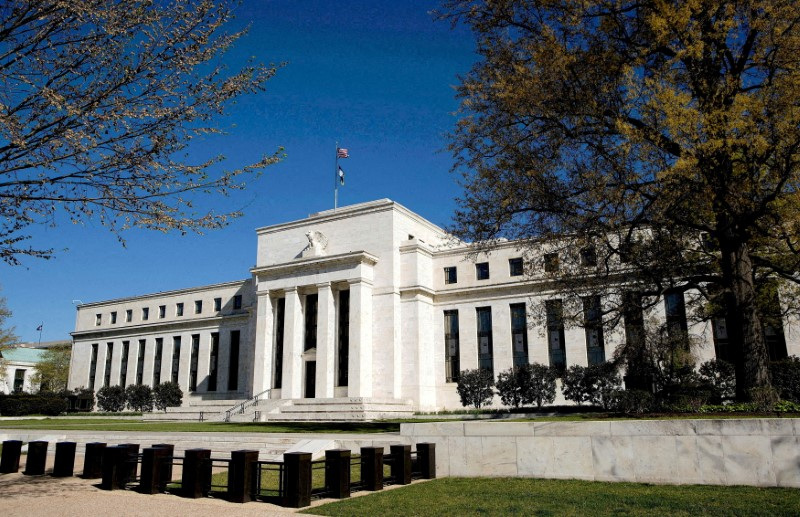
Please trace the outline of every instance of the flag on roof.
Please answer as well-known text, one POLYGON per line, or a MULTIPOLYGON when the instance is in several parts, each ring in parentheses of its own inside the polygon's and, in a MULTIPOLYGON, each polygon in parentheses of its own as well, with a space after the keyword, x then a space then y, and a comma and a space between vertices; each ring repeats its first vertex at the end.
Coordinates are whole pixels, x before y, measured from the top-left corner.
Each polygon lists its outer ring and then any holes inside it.
POLYGON ((36 329, 36 331, 42 331, 43 329, 43 324, 40 324, 36 329))
POLYGON ((345 175, 343 170, 340 166, 338 169, 338 174, 340 185, 344 185, 345 183, 345 179, 344 177, 345 175))
POLYGON ((349 158, 348 149, 344 148, 337 148, 337 158, 349 158))

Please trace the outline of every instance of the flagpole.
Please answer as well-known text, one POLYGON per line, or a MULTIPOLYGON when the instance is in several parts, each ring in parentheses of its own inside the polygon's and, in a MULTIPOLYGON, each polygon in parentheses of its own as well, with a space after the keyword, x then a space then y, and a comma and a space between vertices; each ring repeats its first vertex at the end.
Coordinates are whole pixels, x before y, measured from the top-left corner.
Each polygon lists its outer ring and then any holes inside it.
POLYGON ((43 326, 43 322, 42 322, 39 327, 39 336, 38 343, 40 346, 41 342, 41 337, 43 326))
POLYGON ((338 141, 336 142, 335 157, 334 180, 334 212, 336 211, 338 203, 338 183, 339 185, 338 176, 338 141))

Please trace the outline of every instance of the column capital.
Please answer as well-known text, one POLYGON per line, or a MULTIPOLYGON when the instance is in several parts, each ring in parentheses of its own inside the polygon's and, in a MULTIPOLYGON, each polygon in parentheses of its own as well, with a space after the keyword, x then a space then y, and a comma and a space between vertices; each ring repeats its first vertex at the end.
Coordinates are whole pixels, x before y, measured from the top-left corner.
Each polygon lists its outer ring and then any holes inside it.
POLYGON ((350 286, 363 284, 365 285, 372 286, 372 281, 362 277, 357 277, 359 278, 352 278, 347 280, 347 281, 350 286))
POLYGON ((298 290, 298 286, 292 286, 284 289, 284 292, 288 294, 288 293, 297 292, 298 290))
POLYGON ((329 281, 325 281, 327 282, 321 282, 316 284, 316 286, 318 290, 325 289, 331 289, 331 282, 329 281))

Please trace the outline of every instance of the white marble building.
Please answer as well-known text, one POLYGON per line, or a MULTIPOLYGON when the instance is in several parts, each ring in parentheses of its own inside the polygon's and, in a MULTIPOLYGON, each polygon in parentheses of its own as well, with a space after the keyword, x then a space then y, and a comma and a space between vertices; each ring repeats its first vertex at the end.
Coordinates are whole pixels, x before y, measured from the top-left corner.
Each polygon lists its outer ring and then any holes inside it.
MULTIPOLYGON (((153 384, 175 379, 186 391, 185 405, 218 399, 235 402, 256 395, 288 403, 311 399, 317 405, 344 403, 359 405, 396 402, 418 412, 460 408, 453 372, 483 365, 497 373, 521 362, 585 364, 607 358, 624 337, 621 331, 599 336, 579 327, 550 330, 528 324, 526 317, 532 304, 551 304, 559 295, 547 291, 546 283, 522 272, 522 255, 513 242, 499 245, 488 257, 469 259, 466 245, 454 245, 442 229, 395 202, 386 199, 313 214, 305 219, 257 229, 257 261, 248 280, 79 305, 77 313, 70 386, 97 389, 104 385, 153 384)), ((700 361, 714 356, 714 338, 709 324, 689 324, 689 332, 698 336, 700 361)), ((800 354, 797 340, 787 339, 788 354, 800 354)))

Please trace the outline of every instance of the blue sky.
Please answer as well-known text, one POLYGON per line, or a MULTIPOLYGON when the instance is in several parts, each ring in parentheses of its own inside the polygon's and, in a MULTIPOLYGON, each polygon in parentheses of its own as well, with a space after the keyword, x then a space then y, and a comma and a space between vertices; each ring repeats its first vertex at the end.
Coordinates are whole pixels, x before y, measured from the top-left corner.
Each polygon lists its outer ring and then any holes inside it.
POLYGON ((25 259, 23 267, 0 264, 0 286, 13 315, 10 321, 22 341, 38 341, 38 324, 43 323, 42 340, 68 339, 74 327, 75 301, 90 302, 247 278, 256 258, 255 228, 305 217, 310 213, 332 208, 335 142, 349 149, 351 158, 340 162, 346 173, 346 184, 339 192, 339 206, 389 197, 442 226, 449 224, 460 187, 450 170, 453 160, 446 148, 445 134, 455 126, 457 105, 453 90, 458 74, 466 73, 475 59, 473 37, 463 28, 451 29, 449 22, 435 21, 429 13, 436 2, 399 1, 246 0, 238 10, 235 25, 250 24, 250 31, 226 57, 233 65, 251 56, 260 62, 287 62, 262 94, 242 98, 218 124, 227 134, 194 142, 193 157, 224 153, 228 168, 251 163, 283 146, 287 157, 280 163, 270 167, 245 190, 227 198, 216 197, 204 203, 218 211, 244 210, 245 215, 224 229, 200 235, 164 234, 139 230, 125 231, 126 248, 96 220, 80 226, 35 227, 33 244, 59 250, 52 261, 25 259))

